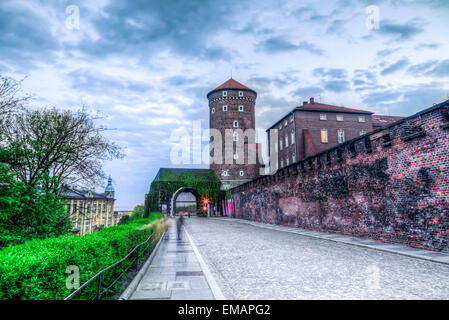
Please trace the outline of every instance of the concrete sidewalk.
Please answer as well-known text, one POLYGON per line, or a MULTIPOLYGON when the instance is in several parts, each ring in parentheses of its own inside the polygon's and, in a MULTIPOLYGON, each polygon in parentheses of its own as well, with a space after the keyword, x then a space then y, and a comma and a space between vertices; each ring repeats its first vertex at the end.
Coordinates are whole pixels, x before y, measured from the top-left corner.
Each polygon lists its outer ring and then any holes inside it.
POLYGON ((237 222, 263 228, 285 232, 288 232, 314 238, 342 243, 393 253, 430 261, 449 265, 449 252, 438 252, 414 248, 399 244, 386 243, 363 238, 359 238, 335 233, 329 233, 297 228, 252 221, 227 217, 215 217, 211 219, 220 219, 220 220, 237 222))
POLYGON ((144 273, 136 289, 128 299, 133 300, 167 299, 176 300, 203 300, 224 299, 220 289, 216 284, 208 268, 195 245, 184 228, 183 229, 180 239, 177 238, 176 224, 176 220, 172 219, 168 230, 163 239, 149 267, 145 270, 140 271, 144 273))

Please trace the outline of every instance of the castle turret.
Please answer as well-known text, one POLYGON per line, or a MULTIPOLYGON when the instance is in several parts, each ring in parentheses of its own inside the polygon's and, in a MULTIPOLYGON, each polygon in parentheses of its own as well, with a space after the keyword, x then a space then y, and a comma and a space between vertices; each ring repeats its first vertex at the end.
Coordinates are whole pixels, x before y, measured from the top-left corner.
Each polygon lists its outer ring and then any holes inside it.
MULTIPOLYGON (((230 79, 207 94, 209 103, 210 121, 210 129, 217 129, 221 134, 221 156, 222 160, 219 164, 215 152, 220 154, 219 150, 211 149, 211 159, 210 168, 216 171, 222 182, 224 190, 233 187, 259 176, 259 167, 256 163, 257 146, 255 142, 255 104, 257 93, 253 90, 231 78, 230 79), (230 140, 230 144, 226 146, 226 139, 230 140)), ((213 142, 215 138, 211 130, 211 141, 215 148, 219 148, 213 142)))
POLYGON ((114 198, 115 192, 114 188, 112 184, 112 180, 111 176, 109 176, 108 181, 108 183, 105 189, 105 194, 106 196, 114 198))

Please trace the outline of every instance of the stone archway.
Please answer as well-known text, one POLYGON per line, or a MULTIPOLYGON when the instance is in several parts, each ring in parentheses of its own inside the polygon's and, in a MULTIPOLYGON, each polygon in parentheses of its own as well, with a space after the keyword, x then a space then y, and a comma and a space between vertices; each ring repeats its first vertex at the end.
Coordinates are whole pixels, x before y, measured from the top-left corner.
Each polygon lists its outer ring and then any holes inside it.
POLYGON ((169 204, 170 204, 170 209, 169 207, 170 212, 170 216, 174 217, 173 216, 175 215, 176 207, 176 200, 178 196, 182 193, 187 192, 192 193, 195 197, 197 202, 197 206, 198 208, 198 203, 200 200, 201 199, 199 193, 193 188, 186 187, 182 187, 175 191, 171 197, 169 204))

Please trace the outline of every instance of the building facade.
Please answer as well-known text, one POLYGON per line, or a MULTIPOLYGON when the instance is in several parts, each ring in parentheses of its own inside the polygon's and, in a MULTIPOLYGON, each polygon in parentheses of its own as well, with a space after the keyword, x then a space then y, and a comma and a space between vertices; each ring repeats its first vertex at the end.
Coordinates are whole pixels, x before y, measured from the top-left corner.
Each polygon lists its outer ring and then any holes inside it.
POLYGON ((65 186, 62 191, 63 200, 67 202, 66 206, 68 214, 73 226, 72 232, 81 235, 91 233, 104 227, 114 226, 118 223, 117 217, 114 214, 115 191, 112 185, 112 179, 109 177, 104 193, 97 193, 91 190, 79 190, 65 186))
POLYGON ((257 153, 259 150, 259 146, 256 142, 255 125, 255 106, 257 95, 255 91, 231 78, 230 79, 207 94, 209 106, 211 137, 211 159, 210 168, 214 170, 221 179, 223 189, 228 189, 255 178, 259 176, 259 165, 257 165, 257 153))
POLYGON ((373 117, 373 112, 363 110, 325 104, 315 102, 313 97, 307 102, 303 102, 303 105, 297 107, 272 125, 267 131, 268 135, 269 154, 273 151, 277 153, 277 163, 272 164, 274 170, 285 167, 291 164, 309 157, 342 143, 370 132, 382 123, 388 124, 397 120, 401 119, 401 117, 391 117, 381 116, 373 117), (270 136, 269 132, 273 129, 277 129, 277 141, 270 144, 270 136), (274 147, 275 150, 270 150, 274 147))

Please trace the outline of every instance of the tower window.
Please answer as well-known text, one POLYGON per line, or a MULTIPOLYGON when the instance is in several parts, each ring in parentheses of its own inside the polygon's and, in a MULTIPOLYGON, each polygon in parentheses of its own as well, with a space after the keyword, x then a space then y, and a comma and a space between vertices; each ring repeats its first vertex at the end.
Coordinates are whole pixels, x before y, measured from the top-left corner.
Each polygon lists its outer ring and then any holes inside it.
POLYGON ((227 91, 223 91, 222 94, 223 97, 227 97, 227 91))
POLYGON ((227 105, 223 105, 223 110, 224 112, 228 111, 228 106, 227 105))
POLYGON ((212 108, 211 111, 212 114, 216 113, 215 112, 215 108, 212 108))
POLYGON ((243 91, 239 91, 239 97, 243 97, 243 91))
POLYGON ((239 133, 235 132, 233 134, 234 141, 238 141, 238 140, 239 136, 238 138, 238 134, 239 133))
POLYGON ((236 129, 238 126, 238 121, 234 121, 233 124, 233 125, 236 129))
POLYGON ((239 105, 239 111, 242 112, 244 111, 244 106, 243 105, 239 105))
POLYGON ((244 175, 244 171, 242 170, 240 170, 239 173, 240 176, 243 176, 244 175))
POLYGON ((238 154, 234 154, 234 159, 237 160, 238 158, 238 154))
POLYGON ((224 177, 230 176, 229 175, 229 174, 228 170, 223 170, 221 175, 224 177))

